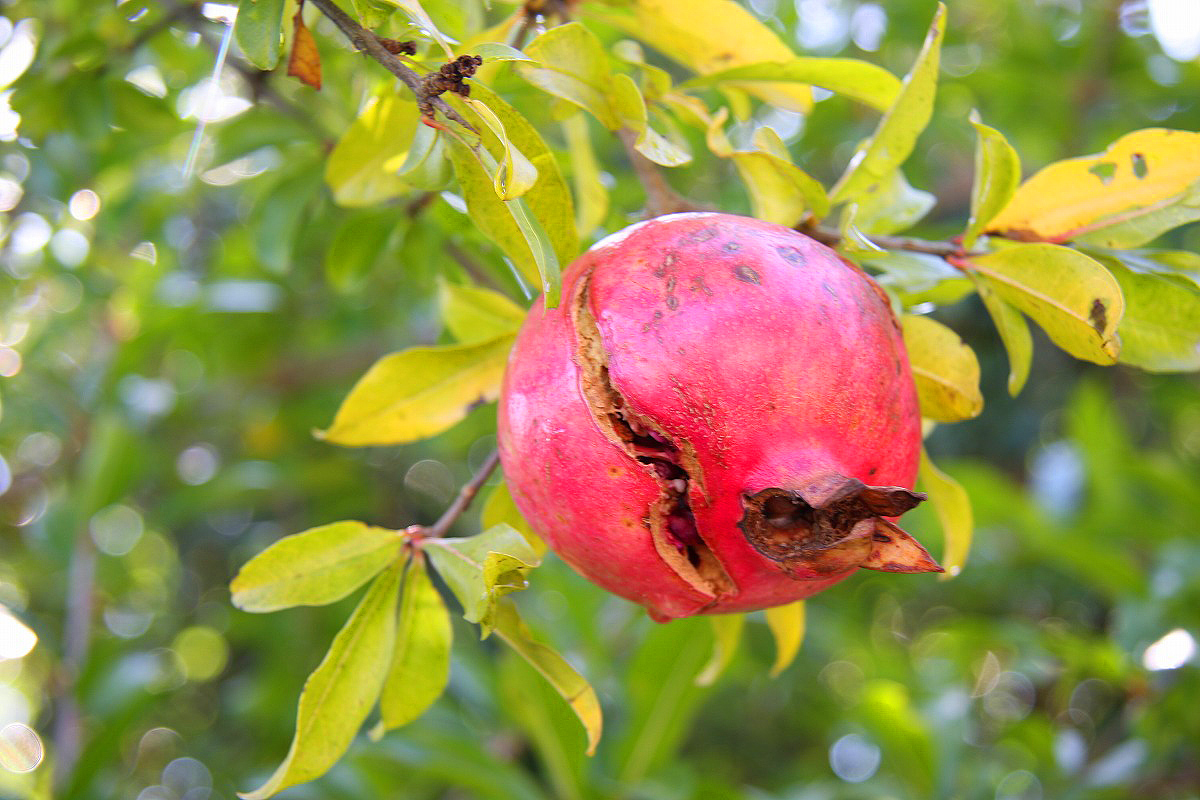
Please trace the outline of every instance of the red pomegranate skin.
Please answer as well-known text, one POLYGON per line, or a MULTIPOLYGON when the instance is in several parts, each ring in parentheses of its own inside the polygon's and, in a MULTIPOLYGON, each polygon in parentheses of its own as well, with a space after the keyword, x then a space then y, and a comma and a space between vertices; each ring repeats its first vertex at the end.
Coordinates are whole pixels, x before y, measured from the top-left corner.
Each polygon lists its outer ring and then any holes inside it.
MULTIPOLYGON (((635 225, 598 243, 567 268, 560 307, 548 310, 536 302, 511 353, 499 407, 500 457, 514 500, 531 525, 568 564, 598 585, 646 607, 659 621, 696 614, 755 610, 799 600, 845 578, 867 557, 871 531, 895 531, 929 559, 920 546, 886 522, 862 524, 832 549, 857 553, 831 565, 827 556, 776 557, 774 524, 785 525, 779 548, 800 547, 787 537, 804 527, 823 501, 812 499, 830 486, 913 487, 921 440, 917 400, 901 335, 885 295, 866 274, 823 245, 786 227, 718 212, 667 215, 635 225), (783 513, 798 508, 793 515, 752 523, 749 517, 783 513), (769 504, 770 489, 786 497, 769 504)), ((920 567, 892 565, 892 571, 940 570, 931 562, 920 567)), ((884 518, 915 506, 879 507, 884 518)))

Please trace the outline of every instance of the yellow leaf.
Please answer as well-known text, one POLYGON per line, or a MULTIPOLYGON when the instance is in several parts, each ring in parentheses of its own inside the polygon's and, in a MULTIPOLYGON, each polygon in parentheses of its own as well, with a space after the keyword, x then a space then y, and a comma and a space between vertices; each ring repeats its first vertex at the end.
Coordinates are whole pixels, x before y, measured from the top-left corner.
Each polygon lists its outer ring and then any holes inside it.
POLYGON ((303 22, 302 8, 297 10, 293 18, 294 30, 292 51, 289 57, 287 74, 298 79, 305 84, 318 90, 322 87, 321 61, 315 38, 303 22))
POLYGON ((744 626, 745 615, 740 613, 715 615, 710 618, 714 639, 713 651, 709 661, 695 679, 697 686, 710 686, 730 664, 739 644, 744 626))
POLYGON ((415 134, 419 116, 413 98, 401 96, 394 90, 370 102, 337 142, 326 163, 325 180, 339 205, 356 207, 374 205, 402 194, 409 186, 396 175, 404 164, 407 152, 415 134))
POLYGON ((770 672, 772 677, 776 677, 792 663, 801 646, 804 636, 806 620, 804 600, 800 600, 790 604, 766 609, 765 614, 767 623, 774 637, 776 649, 776 658, 770 672))
POLYGON ((977 290, 998 331, 1007 353, 1010 365, 1007 387, 1010 395, 1015 397, 1022 389, 1028 377, 1032 356, 1032 339, 1026 319, 1017 309, 998 295, 988 282, 972 275, 977 290))
POLYGON ((506 132, 504 123, 486 104, 476 99, 465 97, 462 101, 475 112, 497 139, 502 150, 502 157, 493 179, 495 192, 501 200, 511 200, 528 192, 538 180, 538 170, 533 164, 510 140, 506 132))
POLYGON ((942 561, 945 569, 941 579, 948 579, 958 575, 968 556, 973 533, 973 514, 969 496, 959 483, 936 467, 922 447, 918 481, 927 492, 943 531, 945 549, 942 561))
POLYGON ((1020 180, 1020 164, 1018 155, 999 131, 982 123, 977 111, 972 110, 969 119, 977 134, 974 162, 975 172, 971 200, 971 212, 968 224, 962 238, 962 247, 968 251, 973 247, 979 235, 987 225, 1004 207, 1012 197, 1020 180))
POLYGON ((906 346, 919 398, 921 415, 940 422, 955 422, 977 416, 983 408, 983 399, 979 389, 979 363, 973 350, 951 329, 925 316, 903 315, 901 321, 906 346))
POLYGON ((966 265, 981 276, 1005 300, 1037 322, 1056 345, 1077 358, 1099 364, 1113 364, 1121 350, 1117 330, 1124 312, 1124 301, 1119 284, 1097 261, 1075 250, 1054 244, 1036 243, 1016 245, 969 259, 966 265))
POLYGON ((338 410, 330 428, 317 436, 339 444, 352 446, 398 444, 413 441, 440 433, 457 423, 477 404, 494 401, 498 396, 508 354, 515 338, 514 334, 503 334, 490 340, 462 345, 416 347, 383 357, 359 380, 338 410))
MULTIPOLYGON (((739 66, 766 61, 791 61, 796 55, 775 33, 750 12, 733 0, 634 0, 629 14, 597 14, 676 61, 703 75, 739 66)), ((755 81, 738 84, 772 105, 795 111, 807 112, 812 108, 811 89, 806 85, 755 81)))
POLYGON ((443 280, 439 284, 439 301, 446 326, 457 341, 464 344, 492 338, 508 333, 515 333, 525 319, 526 311, 504 295, 491 289, 447 283, 443 280))
POLYGON ((1125 135, 1112 144, 1104 153, 1061 161, 1045 167, 1020 186, 1012 199, 987 228, 1020 239, 1059 242, 1078 240, 1114 248, 1133 248, 1182 223, 1200 218, 1200 133, 1162 129, 1144 129, 1125 135))

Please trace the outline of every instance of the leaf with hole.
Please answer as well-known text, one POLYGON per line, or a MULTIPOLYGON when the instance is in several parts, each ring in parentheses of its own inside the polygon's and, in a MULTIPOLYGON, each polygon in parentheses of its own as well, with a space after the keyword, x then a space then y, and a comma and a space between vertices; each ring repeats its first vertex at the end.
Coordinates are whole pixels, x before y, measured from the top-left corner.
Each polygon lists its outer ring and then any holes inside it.
POLYGON ((1125 303, 1125 312, 1119 327, 1121 342, 1120 361, 1153 372, 1180 372, 1200 370, 1200 286, 1188 278, 1163 270, 1146 270, 1133 268, 1136 262, 1126 262, 1114 256, 1098 257, 1120 285, 1125 303))

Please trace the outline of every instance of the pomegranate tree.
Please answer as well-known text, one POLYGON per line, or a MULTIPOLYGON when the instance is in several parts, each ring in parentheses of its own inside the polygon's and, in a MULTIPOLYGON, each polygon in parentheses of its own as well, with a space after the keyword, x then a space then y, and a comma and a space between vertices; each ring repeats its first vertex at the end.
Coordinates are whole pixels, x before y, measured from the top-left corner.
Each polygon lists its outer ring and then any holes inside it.
POLYGON ((562 304, 553 310, 534 304, 511 355, 499 408, 500 455, 515 502, 533 527, 562 558, 594 583, 645 606, 656 619, 764 608, 804 598, 848 576, 858 567, 897 572, 941 571, 923 548, 890 520, 925 499, 913 490, 921 439, 917 400, 903 342, 886 296, 866 274, 828 248, 792 229, 718 212, 669 215, 636 224, 598 243, 566 270, 562 304))

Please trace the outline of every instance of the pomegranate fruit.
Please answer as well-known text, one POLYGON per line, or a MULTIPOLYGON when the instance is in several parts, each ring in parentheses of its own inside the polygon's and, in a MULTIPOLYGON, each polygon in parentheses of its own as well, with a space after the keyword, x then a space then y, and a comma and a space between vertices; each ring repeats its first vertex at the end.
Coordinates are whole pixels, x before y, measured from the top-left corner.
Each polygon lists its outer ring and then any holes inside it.
POLYGON ((941 571, 922 546, 890 521, 925 498, 913 491, 921 438, 916 396, 901 335, 884 293, 866 274, 825 246, 793 230, 757 220, 719 213, 685 213, 643 221, 600 242, 571 265, 564 275, 562 304, 550 311, 535 303, 512 350, 500 401, 499 432, 501 464, 517 506, 552 549, 586 578, 647 608, 658 621, 697 614, 753 610, 801 599, 845 578, 859 567, 898 572, 941 571))

